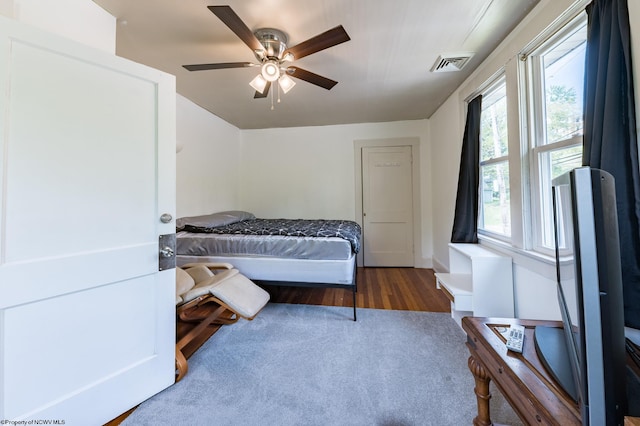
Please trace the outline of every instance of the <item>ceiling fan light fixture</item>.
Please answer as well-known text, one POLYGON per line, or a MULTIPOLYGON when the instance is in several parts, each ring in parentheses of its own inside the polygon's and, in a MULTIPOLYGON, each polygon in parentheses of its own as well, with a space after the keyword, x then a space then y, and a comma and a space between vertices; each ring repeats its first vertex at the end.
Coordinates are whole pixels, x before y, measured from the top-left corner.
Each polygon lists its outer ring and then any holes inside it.
POLYGON ((264 91, 267 85, 267 80, 264 79, 261 74, 259 74, 249 83, 251 87, 261 94, 265 92, 264 91))
POLYGON ((284 73, 278 80, 280 88, 282 89, 285 94, 289 92, 296 84, 294 80, 284 73))
POLYGON ((280 69, 278 63, 274 61, 267 61, 262 65, 261 74, 263 78, 267 81, 273 82, 277 80, 280 76, 280 69))

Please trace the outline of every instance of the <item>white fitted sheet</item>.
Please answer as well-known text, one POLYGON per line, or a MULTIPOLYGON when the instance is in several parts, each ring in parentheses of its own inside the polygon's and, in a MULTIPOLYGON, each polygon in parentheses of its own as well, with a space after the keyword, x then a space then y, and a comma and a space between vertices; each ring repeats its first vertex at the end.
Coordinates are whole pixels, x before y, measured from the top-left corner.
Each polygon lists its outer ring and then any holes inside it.
POLYGON ((347 285, 355 285, 355 254, 351 253, 348 259, 325 260, 315 259, 300 259, 269 257, 247 256, 211 256, 177 255, 177 266, 181 266, 187 263, 198 262, 226 262, 231 264, 247 277, 254 280, 290 282, 347 285))

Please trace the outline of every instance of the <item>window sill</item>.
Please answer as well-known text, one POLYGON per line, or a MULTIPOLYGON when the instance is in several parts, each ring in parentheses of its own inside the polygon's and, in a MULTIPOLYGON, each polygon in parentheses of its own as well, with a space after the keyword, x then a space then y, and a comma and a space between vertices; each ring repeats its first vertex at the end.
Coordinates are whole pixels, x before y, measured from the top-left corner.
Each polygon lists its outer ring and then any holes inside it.
POLYGON ((529 250, 526 250, 514 247, 508 243, 492 238, 481 235, 479 237, 480 243, 490 249, 511 257, 514 264, 531 271, 544 277, 552 280, 556 280, 556 265, 555 258, 547 255, 529 250))

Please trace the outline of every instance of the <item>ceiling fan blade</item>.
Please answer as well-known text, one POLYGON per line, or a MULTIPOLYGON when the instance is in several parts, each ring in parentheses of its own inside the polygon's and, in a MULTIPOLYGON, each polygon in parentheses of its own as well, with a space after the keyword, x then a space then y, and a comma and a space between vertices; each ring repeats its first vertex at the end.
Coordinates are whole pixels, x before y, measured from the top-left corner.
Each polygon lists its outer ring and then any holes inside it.
POLYGON ((253 65, 252 63, 248 62, 233 62, 229 63, 225 63, 203 64, 187 65, 183 65, 184 68, 190 71, 197 71, 218 69, 237 68, 249 67, 253 65))
POLYGON ((208 6, 208 9, 213 13, 230 29, 253 51, 262 51, 265 49, 253 33, 232 9, 230 6, 208 6))
POLYGON ((254 99, 263 98, 267 97, 268 94, 271 86, 271 82, 267 81, 267 83, 263 92, 263 93, 256 91, 254 95, 254 99))
POLYGON ((293 77, 300 79, 329 90, 335 86, 338 82, 319 75, 303 69, 293 66, 289 66, 286 72, 293 77))
POLYGON ((295 61, 301 58, 317 52, 350 40, 349 36, 346 32, 342 25, 338 26, 305 41, 286 50, 283 54, 289 53, 293 54, 295 61))

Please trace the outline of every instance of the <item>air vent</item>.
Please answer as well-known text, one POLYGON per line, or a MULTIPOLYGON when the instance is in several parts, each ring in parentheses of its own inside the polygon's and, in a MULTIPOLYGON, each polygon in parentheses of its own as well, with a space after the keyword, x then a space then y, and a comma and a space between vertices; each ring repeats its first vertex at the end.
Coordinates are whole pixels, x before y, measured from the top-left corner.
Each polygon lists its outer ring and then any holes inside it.
POLYGON ((430 71, 433 72, 443 72, 460 71, 467 63, 473 55, 473 53, 463 53, 465 54, 440 55, 432 67, 430 71))

